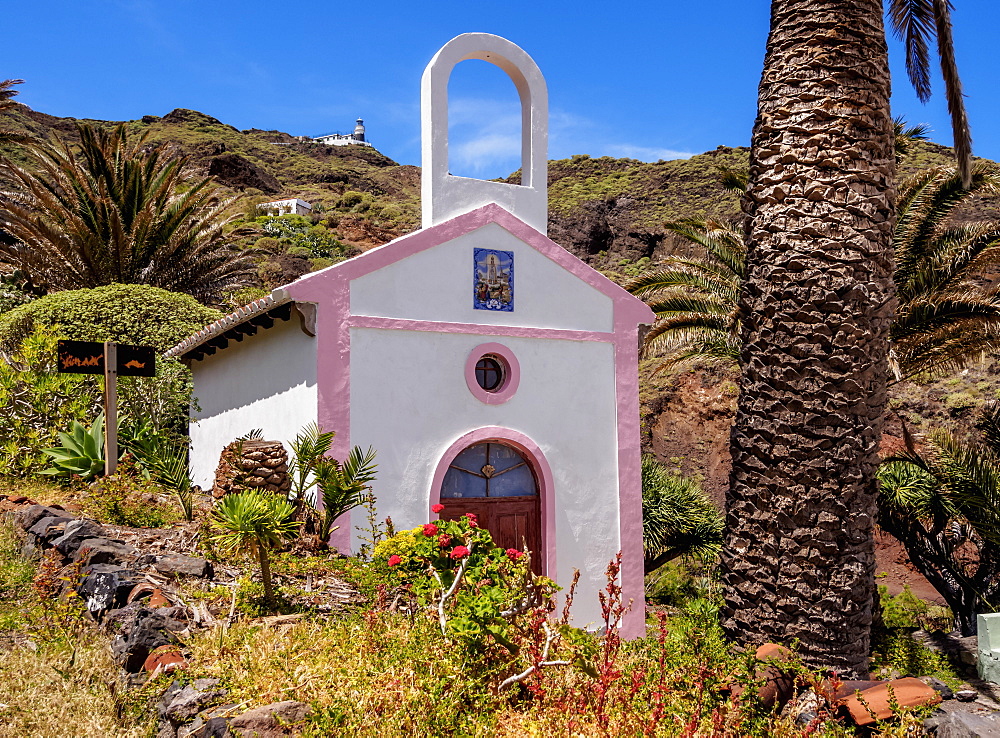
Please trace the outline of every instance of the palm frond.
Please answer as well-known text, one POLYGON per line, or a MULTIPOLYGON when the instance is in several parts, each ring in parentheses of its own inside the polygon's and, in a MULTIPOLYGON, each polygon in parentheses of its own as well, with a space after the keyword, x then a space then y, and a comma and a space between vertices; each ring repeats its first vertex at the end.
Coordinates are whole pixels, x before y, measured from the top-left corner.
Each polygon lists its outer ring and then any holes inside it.
POLYGON ((16 240, 12 245, 0 244, 0 258, 21 271, 35 286, 48 291, 91 287, 114 283, 145 283, 172 291, 185 292, 204 302, 217 301, 224 290, 248 283, 256 275, 251 253, 237 251, 227 243, 224 228, 231 199, 223 198, 209 181, 192 179, 186 159, 168 159, 162 146, 146 147, 143 137, 130 137, 124 124, 109 131, 78 123, 81 140, 79 154, 63 139, 51 144, 36 142, 27 147, 35 162, 31 169, 6 160, 0 162, 0 174, 11 186, 1 193, 6 205, 0 213, 0 226, 16 240))
POLYGON ((935 31, 935 16, 932 0, 890 0, 888 10, 890 25, 896 37, 903 41, 906 52, 905 64, 908 76, 920 100, 926 103, 931 97, 930 73, 929 42, 935 31))
POLYGON ((971 133, 965 106, 961 82, 955 57, 950 14, 952 7, 950 0, 932 0, 939 55, 949 113, 951 117, 955 152, 959 174, 964 185, 968 187, 971 182, 972 172, 972 144, 971 133))

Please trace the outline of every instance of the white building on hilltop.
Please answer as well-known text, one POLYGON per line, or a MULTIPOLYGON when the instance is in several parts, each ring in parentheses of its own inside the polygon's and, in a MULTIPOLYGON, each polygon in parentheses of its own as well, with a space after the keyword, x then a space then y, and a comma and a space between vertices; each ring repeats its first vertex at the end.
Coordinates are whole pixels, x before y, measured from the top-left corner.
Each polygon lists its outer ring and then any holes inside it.
POLYGON ((301 199, 294 198, 261 203, 259 209, 267 211, 273 215, 279 216, 289 214, 293 214, 306 216, 310 214, 312 210, 311 204, 301 199))
POLYGON ((372 147, 372 144, 366 141, 365 136, 365 128, 363 124, 363 119, 357 118, 354 130, 351 134, 340 134, 336 133, 315 137, 311 141, 331 145, 340 146, 349 145, 358 145, 372 147))

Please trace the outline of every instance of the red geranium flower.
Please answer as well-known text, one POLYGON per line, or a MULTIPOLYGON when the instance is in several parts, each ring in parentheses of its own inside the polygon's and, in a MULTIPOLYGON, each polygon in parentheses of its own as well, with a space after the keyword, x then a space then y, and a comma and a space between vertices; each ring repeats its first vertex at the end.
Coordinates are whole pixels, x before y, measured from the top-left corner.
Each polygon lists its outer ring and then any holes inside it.
POLYGON ((402 558, 397 555, 393 555, 389 557, 387 562, 390 567, 396 566, 402 562, 402 558))
POLYGON ((451 558, 456 560, 461 559, 466 557, 471 553, 467 547, 459 545, 454 548, 450 555, 451 558))
POLYGON ((523 557, 525 553, 516 549, 510 548, 506 550, 506 554, 510 560, 515 561, 523 557))
POLYGON ((438 541, 438 545, 443 548, 448 546, 451 542, 451 535, 444 533, 439 536, 438 541))
POLYGON ((468 513, 464 516, 466 517, 471 528, 478 528, 478 522, 476 514, 472 513, 468 513))
POLYGON ((434 523, 423 524, 422 529, 423 535, 430 537, 437 535, 439 531, 438 527, 434 523))
POLYGON ((446 508, 443 504, 436 504, 431 507, 432 512, 436 514, 438 514, 446 508))

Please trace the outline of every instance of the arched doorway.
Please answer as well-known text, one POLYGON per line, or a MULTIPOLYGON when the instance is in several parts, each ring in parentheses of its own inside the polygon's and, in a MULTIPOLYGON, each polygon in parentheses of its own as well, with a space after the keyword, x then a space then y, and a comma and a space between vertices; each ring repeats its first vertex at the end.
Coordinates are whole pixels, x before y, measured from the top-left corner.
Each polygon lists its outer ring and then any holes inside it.
POLYGON ((454 520, 468 513, 474 513, 482 527, 490 532, 497 546, 504 548, 527 549, 532 552, 532 567, 538 574, 542 573, 541 511, 539 485, 534 468, 525 454, 511 445, 495 440, 471 444, 456 455, 449 465, 440 487, 440 500, 445 507, 442 517, 454 520))

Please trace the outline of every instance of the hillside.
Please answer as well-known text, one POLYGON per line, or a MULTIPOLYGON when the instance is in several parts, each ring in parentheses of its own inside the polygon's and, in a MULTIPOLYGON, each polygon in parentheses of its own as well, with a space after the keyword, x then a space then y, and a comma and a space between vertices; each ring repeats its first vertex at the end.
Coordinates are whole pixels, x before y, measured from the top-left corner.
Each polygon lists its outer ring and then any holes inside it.
MULTIPOLYGON (((338 147, 300 141, 284 132, 253 129, 241 131, 214 118, 192 110, 177 109, 162 117, 146 116, 127 125, 153 143, 166 142, 191 159, 201 174, 213 176, 222 185, 245 196, 248 204, 283 197, 300 197, 314 204, 335 237, 351 247, 367 249, 419 228, 420 168, 398 164, 374 149, 356 146, 338 147)), ((733 219, 739 216, 738 196, 724 190, 717 180, 719 167, 744 168, 749 149, 722 147, 685 159, 649 163, 628 159, 579 155, 549 162, 550 237, 584 260, 611 274, 634 270, 636 261, 659 257, 679 246, 663 228, 664 221, 683 218, 733 219)), ((74 119, 53 117, 19 104, 9 122, 44 139, 55 133, 70 139, 75 137, 74 119)), ((951 163, 950 149, 930 142, 917 142, 899 168, 904 176, 925 167, 951 163)), ((1000 217, 1000 197, 982 201, 964 214, 966 218, 1000 217)), ((98 125, 115 125, 109 121, 86 121, 98 125)), ((517 171, 506 181, 516 181, 517 171)))

